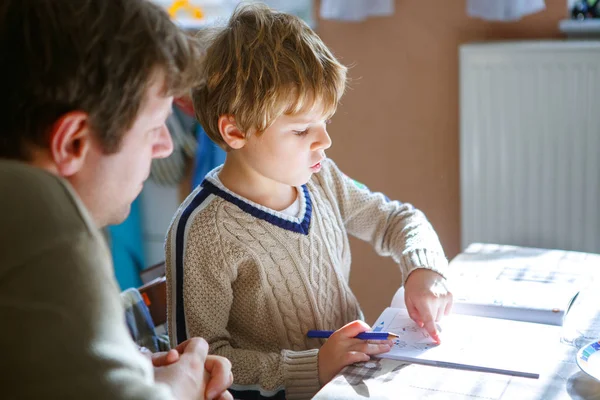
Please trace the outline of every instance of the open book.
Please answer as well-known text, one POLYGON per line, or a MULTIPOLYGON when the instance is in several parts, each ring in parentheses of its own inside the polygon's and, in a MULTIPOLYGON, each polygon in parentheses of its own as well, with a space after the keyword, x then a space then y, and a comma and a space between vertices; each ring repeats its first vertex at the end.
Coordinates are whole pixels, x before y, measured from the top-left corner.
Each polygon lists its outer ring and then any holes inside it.
POLYGON ((374 330, 391 332, 399 335, 390 351, 377 357, 387 358, 414 363, 452 368, 494 373, 531 378, 538 378, 543 366, 551 359, 551 349, 555 348, 560 339, 560 327, 548 325, 456 314, 447 317, 439 324, 442 343, 438 345, 430 337, 424 328, 420 328, 410 318, 405 308, 386 308, 374 325, 374 330))

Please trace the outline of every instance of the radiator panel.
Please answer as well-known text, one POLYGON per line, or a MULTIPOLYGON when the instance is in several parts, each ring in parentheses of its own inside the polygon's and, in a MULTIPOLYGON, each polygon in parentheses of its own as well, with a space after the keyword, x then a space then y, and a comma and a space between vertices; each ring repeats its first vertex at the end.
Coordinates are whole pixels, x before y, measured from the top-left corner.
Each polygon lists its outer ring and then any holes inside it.
POLYGON ((595 42, 555 41, 465 45, 460 48, 460 109, 461 114, 460 143, 462 248, 473 242, 484 242, 600 253, 600 44, 595 42))

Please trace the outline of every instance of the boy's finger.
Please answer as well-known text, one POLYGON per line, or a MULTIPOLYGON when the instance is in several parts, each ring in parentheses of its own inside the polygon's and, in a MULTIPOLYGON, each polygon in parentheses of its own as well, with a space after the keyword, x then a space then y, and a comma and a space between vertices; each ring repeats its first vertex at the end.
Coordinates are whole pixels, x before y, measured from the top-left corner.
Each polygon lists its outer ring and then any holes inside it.
POLYGON ((418 310, 410 299, 406 301, 406 303, 407 311, 410 317, 419 327, 423 327, 423 322, 418 310))
POLYGON ((386 344, 393 345, 394 341, 393 339, 388 339, 384 340, 367 340, 366 342, 370 344, 386 344))
POLYGON ((440 343, 440 339, 436 324, 433 320, 431 320, 427 322, 426 321, 424 327, 427 331, 432 339, 437 343, 440 343))
POLYGON ((362 352, 356 351, 351 351, 346 354, 346 359, 344 365, 348 365, 359 362, 365 362, 370 360, 370 356, 362 352))
POLYGON ((435 322, 440 322, 445 314, 445 305, 443 305, 438 307, 436 314, 435 322))
POLYGON ((431 308, 430 310, 431 305, 426 302, 423 304, 421 304, 421 308, 418 310, 423 322, 423 326, 432 338, 434 340, 438 343, 440 342, 433 314, 431 308))
POLYGON ((447 302, 444 309, 444 315, 447 316, 451 313, 453 305, 453 301, 451 300, 447 302))
POLYGON ((363 321, 357 320, 349 323, 344 326, 335 332, 334 335, 338 336, 342 336, 346 338, 353 338, 359 334, 363 332, 371 330, 371 327, 363 321))
POLYGON ((383 353, 389 352, 391 348, 391 345, 387 343, 380 344, 376 344, 365 342, 351 347, 353 350, 369 355, 375 355, 383 353))

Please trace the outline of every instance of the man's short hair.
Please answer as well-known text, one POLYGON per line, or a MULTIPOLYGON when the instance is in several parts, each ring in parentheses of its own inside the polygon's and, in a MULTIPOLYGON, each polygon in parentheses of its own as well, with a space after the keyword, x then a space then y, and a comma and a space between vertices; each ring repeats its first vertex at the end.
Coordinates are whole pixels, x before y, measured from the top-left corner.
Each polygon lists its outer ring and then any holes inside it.
POLYGON ((196 116, 211 139, 225 150, 230 150, 219 133, 218 118, 227 114, 234 117, 238 129, 247 134, 253 129, 260 133, 269 127, 277 117, 283 114, 293 114, 309 110, 317 100, 322 103, 326 114, 332 116, 345 89, 347 69, 332 54, 316 33, 298 17, 274 11, 262 4, 250 4, 237 7, 225 28, 206 33, 203 39, 209 43, 201 66, 202 84, 192 90, 193 100, 196 116))
POLYGON ((49 143, 48 135, 54 123, 65 113, 76 110, 86 112, 93 131, 106 154, 118 151, 123 135, 133 124, 149 87, 157 75, 165 78, 165 95, 178 95, 196 83, 198 51, 197 44, 173 24, 164 10, 146 0, 1 0, 0 5, 0 87, 2 122, 0 126, 0 157, 28 160, 34 147, 46 148, 49 143))

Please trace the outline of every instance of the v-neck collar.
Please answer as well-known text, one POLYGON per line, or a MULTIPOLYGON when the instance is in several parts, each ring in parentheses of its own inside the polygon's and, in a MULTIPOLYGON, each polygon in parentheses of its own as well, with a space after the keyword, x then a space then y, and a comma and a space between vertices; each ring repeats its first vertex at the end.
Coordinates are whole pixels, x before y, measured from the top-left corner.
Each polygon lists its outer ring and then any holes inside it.
POLYGON ((201 185, 203 189, 208 191, 239 207, 243 211, 255 217, 263 220, 281 228, 301 234, 308 235, 312 213, 312 202, 306 184, 301 186, 298 191, 300 198, 300 211, 298 216, 294 217, 268 208, 253 202, 227 189, 219 180, 214 178, 219 171, 216 169, 208 173, 201 185))

